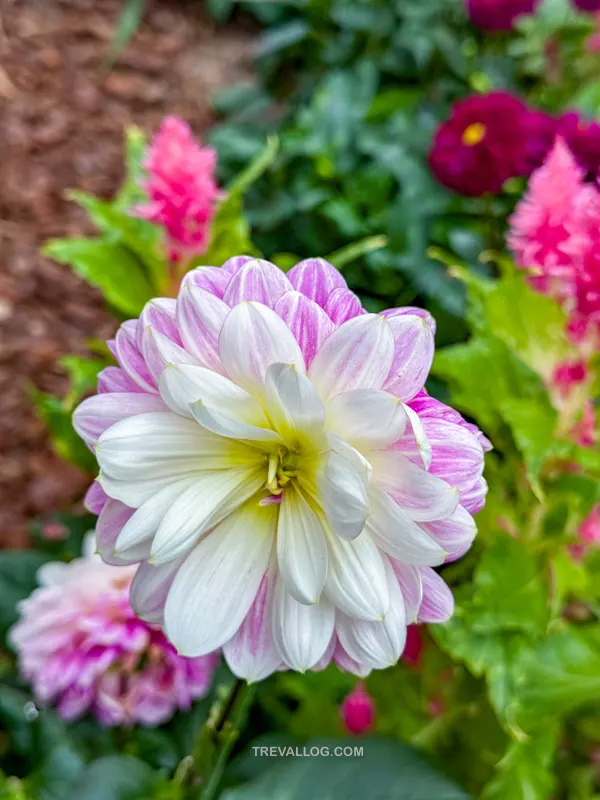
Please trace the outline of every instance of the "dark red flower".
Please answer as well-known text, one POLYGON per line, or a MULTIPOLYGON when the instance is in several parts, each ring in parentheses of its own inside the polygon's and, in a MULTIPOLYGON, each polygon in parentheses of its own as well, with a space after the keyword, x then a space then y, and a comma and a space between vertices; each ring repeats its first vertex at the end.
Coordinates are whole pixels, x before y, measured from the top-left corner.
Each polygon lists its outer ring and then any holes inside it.
POLYGON ((469 17, 474 25, 485 30, 494 31, 503 31, 511 29, 516 18, 524 14, 531 14, 541 0, 467 0, 467 6, 469 17))
POLYGON ((407 636, 405 648, 403 652, 402 658, 410 667, 418 667, 421 659, 421 654, 424 646, 422 637, 418 626, 414 625, 409 625, 407 628, 407 636))
POLYGON ((462 195, 479 196, 489 192, 498 192, 506 180, 512 177, 529 174, 537 161, 541 159, 552 137, 548 133, 545 115, 530 111, 520 99, 505 92, 498 91, 483 95, 474 95, 457 102, 454 106, 449 119, 438 128, 429 157, 430 166, 438 181, 462 195))
POLYGON ((572 0, 574 5, 583 11, 588 12, 595 12, 600 10, 600 0, 572 0))
POLYGON ((557 131, 564 139, 580 165, 590 176, 595 178, 600 170, 600 123, 583 119, 576 110, 565 114, 558 120, 557 131))

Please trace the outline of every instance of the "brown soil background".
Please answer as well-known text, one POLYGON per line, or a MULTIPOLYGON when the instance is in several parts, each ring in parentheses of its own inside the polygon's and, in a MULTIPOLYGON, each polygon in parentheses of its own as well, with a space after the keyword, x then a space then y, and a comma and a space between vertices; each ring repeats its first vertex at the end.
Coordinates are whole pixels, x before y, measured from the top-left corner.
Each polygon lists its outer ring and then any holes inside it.
POLYGON ((217 30, 203 11, 201 1, 149 0, 140 29, 107 76, 102 73, 103 60, 112 39, 120 7, 120 0, 0 0, 0 547, 18 547, 27 543, 27 521, 78 501, 90 479, 53 453, 44 425, 36 417, 26 392, 31 383, 44 391, 63 394, 67 383, 55 360, 64 353, 85 354, 87 337, 109 337, 116 328, 98 293, 65 268, 39 256, 38 248, 47 238, 92 232, 82 212, 63 198, 65 190, 74 186, 105 197, 113 194, 122 176, 123 127, 132 122, 151 132, 167 112, 186 118, 198 134, 213 123, 209 102, 214 91, 246 77, 250 66, 253 35, 236 25, 217 30))

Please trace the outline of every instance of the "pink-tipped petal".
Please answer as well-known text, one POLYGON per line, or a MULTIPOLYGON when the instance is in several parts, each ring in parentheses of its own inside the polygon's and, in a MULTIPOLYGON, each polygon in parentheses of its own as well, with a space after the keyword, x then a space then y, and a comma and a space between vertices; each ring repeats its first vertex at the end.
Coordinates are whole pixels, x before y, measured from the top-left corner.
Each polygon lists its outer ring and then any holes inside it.
POLYGON ((86 509, 95 515, 99 515, 104 507, 109 498, 97 481, 94 481, 87 491, 84 500, 84 504, 86 509))
POLYGON ((328 296, 324 306, 324 310, 328 315, 335 325, 340 325, 348 320, 360 315, 366 313, 358 297, 351 291, 345 288, 340 287, 333 290, 328 296))
POLYGON ((346 282, 338 270, 322 258, 310 258, 296 264, 288 273, 288 277, 294 288, 323 307, 332 291, 337 288, 348 289, 346 282))
POLYGON ((433 331, 427 320, 420 316, 404 315, 396 315, 387 319, 393 334, 395 347, 393 362, 384 386, 385 390, 394 394, 405 402, 411 399, 422 389, 432 364, 434 352, 434 340, 433 331))
POLYGON ((145 305, 140 316, 137 331, 137 346, 141 352, 143 348, 143 335, 148 325, 178 345, 182 344, 177 325, 175 313, 176 313, 176 300, 172 298, 156 298, 145 305))
POLYGON ((419 623, 438 623, 447 621, 454 614, 454 598, 449 588, 441 576, 428 566, 420 568, 423 587, 423 598, 418 617, 419 623))
POLYGON ((231 278, 223 297, 224 302, 232 307, 245 300, 256 301, 273 308, 278 300, 284 293, 294 289, 283 271, 271 263, 260 259, 254 259, 244 264, 231 278))
POLYGON ((73 415, 73 425, 76 431, 89 446, 93 447, 103 432, 118 421, 128 417, 143 413, 168 411, 168 408, 159 396, 139 393, 104 393, 86 399, 78 406, 73 415))
POLYGON ((319 305, 300 292, 294 290, 287 292, 280 297, 275 306, 275 311, 286 323, 294 335, 304 356, 306 366, 309 367, 317 352, 323 343, 333 332, 335 327, 331 320, 319 305))
POLYGON ((158 393, 157 385, 148 368, 144 358, 137 345, 137 338, 138 320, 130 320, 123 323, 116 335, 115 346, 116 357, 120 365, 127 373, 132 380, 145 391, 151 393, 158 393))
POLYGON ((233 257, 224 262, 221 268, 223 272, 227 273, 230 277, 242 268, 247 263, 256 259, 252 256, 242 255, 233 257))
POLYGON ((203 266, 190 271, 184 276, 181 286, 182 290, 185 286, 194 286, 215 296, 218 298, 222 298, 231 276, 222 268, 207 266, 203 266))
POLYGON ((221 372, 221 366, 219 352, 219 335, 225 319, 230 310, 227 304, 210 292, 196 286, 189 284, 181 289, 177 302, 177 321, 183 342, 186 348, 198 361, 202 366, 221 372))
POLYGON ((122 559, 115 555, 115 544, 118 536, 124 526, 134 514, 135 510, 116 500, 110 499, 105 505, 98 519, 96 531, 96 542, 98 551, 106 563, 117 566, 135 563, 149 555, 149 546, 144 545, 131 559, 122 559))
POLYGON ((422 527, 437 541, 448 555, 448 561, 452 561, 465 553, 470 547, 475 537, 477 530, 474 519, 463 506, 459 505, 452 515, 444 520, 421 523, 422 527))
POLYGON ((130 378, 128 374, 120 367, 109 366, 103 369, 98 375, 98 393, 140 393, 145 392, 143 388, 130 378))
POLYGON ((185 349, 176 344, 164 335, 148 326, 144 331, 142 351, 149 371, 157 385, 164 369, 170 364, 194 364, 199 365, 198 359, 185 349))
POLYGON ((434 317, 425 309, 419 307, 407 306, 384 310, 384 311, 380 313, 388 319, 399 316, 418 316, 425 320, 430 326, 434 336, 436 332, 436 322, 434 317))

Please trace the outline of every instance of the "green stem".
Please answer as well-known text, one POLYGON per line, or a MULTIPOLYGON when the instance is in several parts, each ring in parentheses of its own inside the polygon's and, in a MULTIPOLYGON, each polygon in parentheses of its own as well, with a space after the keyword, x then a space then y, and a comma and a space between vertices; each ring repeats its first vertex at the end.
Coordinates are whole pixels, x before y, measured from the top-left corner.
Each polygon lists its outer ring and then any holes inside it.
POLYGON ((327 258, 339 271, 349 263, 370 252, 386 247, 388 243, 388 237, 384 235, 376 235, 364 239, 346 246, 329 255, 327 258))
POLYGON ((213 800, 216 796, 221 779, 231 752, 245 723, 248 711, 254 695, 254 688, 240 678, 234 680, 223 699, 212 709, 209 718, 197 735, 192 750, 192 754, 182 761, 174 780, 187 786, 185 797, 191 800, 213 800))

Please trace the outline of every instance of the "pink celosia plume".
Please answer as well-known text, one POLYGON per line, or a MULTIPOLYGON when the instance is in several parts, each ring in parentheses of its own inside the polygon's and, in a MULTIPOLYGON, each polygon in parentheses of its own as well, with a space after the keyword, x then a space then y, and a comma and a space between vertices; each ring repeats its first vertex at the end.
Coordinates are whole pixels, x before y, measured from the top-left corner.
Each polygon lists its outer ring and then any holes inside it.
POLYGON ((187 123, 176 117, 170 116, 165 118, 152 140, 144 166, 148 175, 143 186, 148 195, 148 202, 133 209, 136 214, 164 227, 168 257, 175 262, 184 261, 205 251, 209 245, 210 227, 216 208, 216 204, 222 194, 215 180, 216 156, 214 149, 201 146, 195 139, 187 123))
POLYGON ((60 715, 71 721, 91 711, 102 724, 109 726, 139 723, 150 726, 158 725, 169 719, 177 709, 188 709, 194 699, 204 696, 209 689, 217 660, 216 654, 190 659, 179 656, 157 626, 142 621, 135 616, 129 601, 129 590, 136 568, 118 568, 105 564, 99 556, 91 553, 95 543, 90 536, 83 557, 69 563, 55 562, 45 564, 38 573, 39 587, 20 606, 20 619, 9 632, 10 642, 17 653, 22 676, 31 683, 38 702, 55 704, 60 715))

